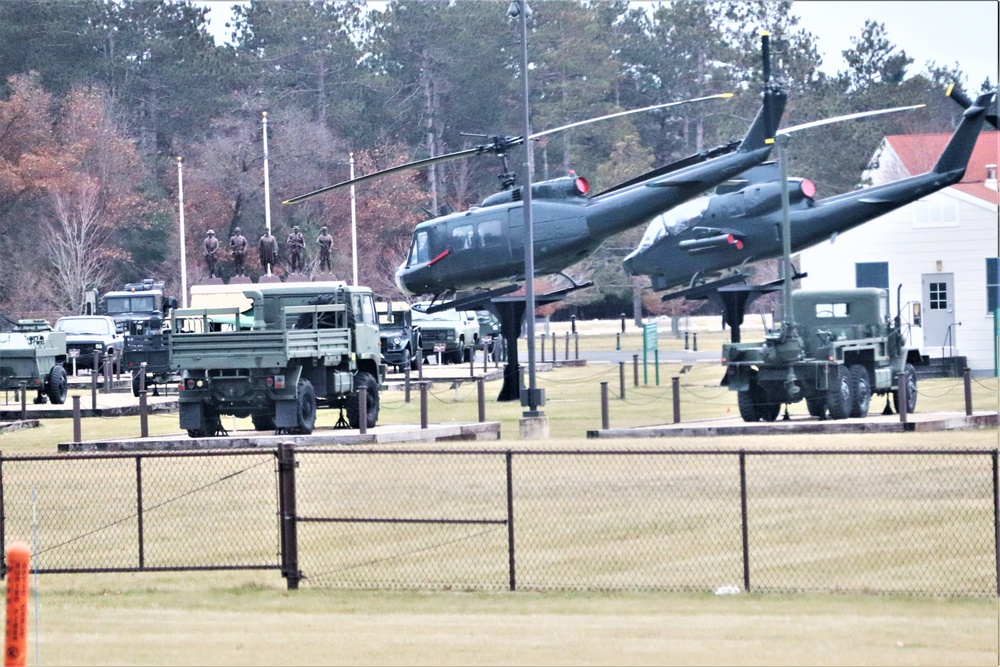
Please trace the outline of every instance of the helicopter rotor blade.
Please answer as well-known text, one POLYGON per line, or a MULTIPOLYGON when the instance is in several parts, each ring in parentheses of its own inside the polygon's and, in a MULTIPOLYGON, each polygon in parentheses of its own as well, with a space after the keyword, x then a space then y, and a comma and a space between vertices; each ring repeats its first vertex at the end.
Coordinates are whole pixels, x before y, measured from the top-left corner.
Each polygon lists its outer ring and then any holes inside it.
POLYGON ((843 121, 873 116, 922 108, 927 105, 922 104, 854 113, 810 122, 782 129, 777 132, 778 135, 788 135, 798 131, 811 128, 843 121))
POLYGON ((636 113, 676 106, 689 103, 704 101, 715 99, 727 99, 733 97, 734 93, 722 93, 709 96, 662 104, 653 105, 641 108, 618 112, 598 117, 576 122, 530 135, 530 139, 535 139, 591 123, 636 113))
POLYGON ((330 185, 308 193, 291 198, 282 202, 284 204, 292 204, 300 202, 348 185, 352 185, 389 174, 410 169, 417 169, 439 163, 464 158, 484 152, 481 146, 444 155, 423 159, 378 171, 349 180, 330 185))

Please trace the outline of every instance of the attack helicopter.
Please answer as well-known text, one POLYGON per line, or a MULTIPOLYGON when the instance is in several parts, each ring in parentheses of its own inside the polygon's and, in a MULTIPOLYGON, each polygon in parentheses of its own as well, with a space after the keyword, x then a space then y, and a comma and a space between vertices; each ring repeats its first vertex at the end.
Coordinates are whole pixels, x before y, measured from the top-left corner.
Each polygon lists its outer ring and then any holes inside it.
MULTIPOLYGON (((563 292, 591 285, 575 283, 563 271, 591 254, 608 238, 639 225, 766 160, 787 98, 783 89, 770 83, 767 34, 762 39, 765 89, 761 108, 744 138, 694 155, 651 171, 592 196, 585 178, 574 175, 531 184, 535 275, 562 275, 572 285, 563 292)), ((437 163, 490 153, 500 158, 502 190, 466 211, 439 216, 415 227, 408 256, 394 274, 398 288, 409 295, 432 295, 432 305, 427 312, 447 306, 439 302, 462 291, 481 290, 470 303, 481 302, 515 291, 525 278, 524 186, 517 187, 507 164, 508 150, 525 143, 525 137, 494 136, 485 144, 454 153, 419 160, 331 185, 283 202, 293 204, 347 186, 400 171, 425 167, 437 163)), ((530 135, 528 142, 584 124, 632 113, 731 96, 722 94, 601 116, 530 135)))
MULTIPOLYGON (((782 181, 778 163, 768 162, 743 172, 738 178, 717 186, 715 193, 687 203, 652 221, 637 249, 627 256, 622 265, 629 275, 650 275, 652 288, 657 291, 686 287, 663 296, 663 300, 679 298, 697 299, 718 298, 723 304, 724 320, 734 328, 734 341, 738 338, 738 326, 742 321, 742 310, 754 297, 778 284, 738 287, 748 279, 747 263, 782 256, 782 181), (733 301, 741 290, 745 296, 733 301)), ((787 183, 791 251, 795 253, 961 181, 984 121, 997 122, 987 114, 994 92, 979 96, 973 103, 951 86, 946 94, 966 108, 962 120, 931 171, 890 183, 817 200, 815 184, 804 178, 788 178, 787 183)), ((820 121, 777 132, 782 142, 791 132, 825 122, 820 121)))

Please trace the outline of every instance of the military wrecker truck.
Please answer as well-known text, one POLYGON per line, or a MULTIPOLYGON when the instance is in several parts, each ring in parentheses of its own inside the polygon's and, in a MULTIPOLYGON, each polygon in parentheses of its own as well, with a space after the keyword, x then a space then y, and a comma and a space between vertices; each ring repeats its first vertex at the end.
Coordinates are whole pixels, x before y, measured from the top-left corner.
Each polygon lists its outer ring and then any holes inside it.
POLYGON ((740 415, 747 422, 776 420, 782 405, 805 400, 812 417, 838 419, 867 416, 872 394, 884 395, 891 393, 897 413, 900 409, 897 377, 902 373, 906 384, 907 413, 913 412, 916 404, 916 374, 914 366, 921 362, 919 351, 906 347, 899 314, 890 321, 888 291, 877 287, 831 291, 795 291, 791 297, 791 317, 786 317, 779 327, 766 332, 764 342, 725 344, 722 356, 726 371, 722 384, 737 392, 740 415))
POLYGON ((179 305, 177 299, 164 294, 164 282, 146 279, 141 282, 126 284, 122 290, 107 292, 98 303, 97 313, 112 317, 119 332, 124 334, 122 350, 122 366, 130 373, 133 394, 137 396, 142 388, 168 383, 175 376, 175 370, 169 363, 169 354, 166 337, 170 329, 165 326, 171 310, 179 305))
POLYGON ((205 437, 223 433, 220 416, 250 417, 256 431, 275 430, 286 433, 309 434, 314 430, 317 403, 343 410, 338 424, 358 428, 363 418, 368 427, 375 427, 379 410, 379 389, 385 377, 385 367, 381 362, 374 296, 368 287, 349 287, 344 283, 262 284, 242 292, 253 304, 250 313, 237 308, 194 308, 174 310, 169 341, 170 363, 181 370, 179 398, 180 426, 192 437, 205 437), (368 399, 363 413, 359 403, 359 392, 364 387, 368 399), (213 318, 230 323, 220 331, 213 318))

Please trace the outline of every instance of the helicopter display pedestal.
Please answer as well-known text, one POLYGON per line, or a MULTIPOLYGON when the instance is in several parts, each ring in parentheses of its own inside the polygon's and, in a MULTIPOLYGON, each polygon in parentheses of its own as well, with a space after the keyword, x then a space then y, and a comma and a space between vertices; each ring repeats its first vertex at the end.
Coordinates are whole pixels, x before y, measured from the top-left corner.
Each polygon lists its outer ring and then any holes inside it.
MULTIPOLYGON (((499 319, 504 340, 508 341, 507 354, 507 363, 504 369, 503 383, 497 402, 520 401, 522 388, 521 368, 518 361, 518 342, 527 304, 525 295, 495 297, 490 299, 486 307, 492 311, 499 319)), ((566 295, 563 291, 551 294, 535 296, 536 307, 563 300, 566 295)), ((522 434, 525 428, 522 421, 522 434)), ((547 434, 547 420, 545 428, 547 434)))
POLYGON ((548 416, 538 415, 536 416, 526 416, 521 419, 519 423, 519 432, 521 440, 548 440, 550 436, 548 416))

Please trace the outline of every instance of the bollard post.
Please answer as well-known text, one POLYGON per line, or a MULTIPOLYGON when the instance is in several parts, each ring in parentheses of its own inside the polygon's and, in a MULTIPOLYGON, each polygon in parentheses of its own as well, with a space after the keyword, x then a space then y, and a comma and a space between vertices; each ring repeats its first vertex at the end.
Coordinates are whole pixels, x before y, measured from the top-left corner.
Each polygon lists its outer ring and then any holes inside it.
POLYGON ((478 422, 482 423, 486 421, 485 403, 485 377, 479 377, 477 380, 477 391, 478 413, 478 422))
POLYGON ((91 374, 91 384, 92 406, 92 410, 97 411, 97 374, 98 370, 97 363, 97 355, 96 351, 94 357, 95 365, 93 371, 91 374))
POLYGON ((422 349, 417 349, 417 361, 418 381, 423 381, 423 367, 424 355, 422 349))
POLYGON ((569 358, 570 340, 570 333, 568 330, 565 335, 565 360, 569 362, 570 356, 569 358))
POLYGON ((603 430, 609 430, 609 412, 608 389, 608 385, 607 381, 603 381, 600 383, 601 387, 601 421, 603 430))
POLYGON ((576 315, 574 314, 575 315, 571 315, 571 330, 573 334, 577 334, 576 327, 576 315))
MULTIPOLYGON (((469 377, 474 379, 475 375, 475 346, 470 348, 469 370, 470 374, 469 377)), ((485 355, 485 347, 484 349, 484 357, 485 355)))
POLYGON ((103 367, 104 383, 103 393, 108 394, 112 393, 114 354, 113 350, 105 354, 103 367))
POLYGON ((677 424, 681 422, 680 411, 679 376, 672 376, 673 412, 673 423, 677 424))
POLYGON ((483 347, 483 367, 484 375, 488 370, 488 360, 490 356, 489 349, 490 345, 496 346, 496 338, 488 342, 484 342, 483 347))
POLYGON ((411 388, 410 369, 409 365, 404 365, 404 403, 409 404, 411 400, 411 388))
POLYGON ((579 361, 579 335, 574 331, 574 336, 575 354, 574 358, 579 361))
POLYGON ((73 426, 73 441, 77 443, 81 442, 82 438, 80 396, 78 395, 73 395, 72 398, 73 426))
POLYGON ((26 400, 27 386, 25 382, 21 382, 19 386, 20 390, 21 419, 21 421, 25 421, 27 416, 26 409, 26 400))
POLYGON ((557 343, 556 332, 551 332, 552 354, 552 362, 554 365, 557 361, 557 343))
POLYGON ((359 388, 358 395, 359 433, 364 436, 367 432, 368 411, 367 408, 367 388, 363 386, 359 388))
POLYGON ((689 350, 689 332, 685 331, 684 336, 684 349, 685 351, 689 350))
POLYGON ((621 335, 620 333, 616 333, 616 345, 615 349, 617 350, 621 350, 621 335))
POLYGON ((971 370, 967 367, 963 369, 964 394, 965 400, 965 407, 966 415, 970 417, 973 413, 972 402, 971 375, 971 370))
POLYGON ((428 427, 428 382, 420 382, 420 407, 421 429, 426 430, 428 427))
POLYGON ((625 400, 626 395, 625 374, 625 362, 619 362, 619 373, 620 395, 620 400, 625 400))
POLYGON ((626 323, 625 325, 626 315, 623 311, 620 315, 621 329, 621 333, 625 333, 626 329, 626 323))
POLYGON ((633 354, 633 386, 638 388, 639 384, 638 359, 639 355, 637 354, 633 354))
POLYGON ((545 344, 546 338, 545 334, 540 334, 540 363, 545 363, 545 357, 546 359, 545 350, 545 344))
POLYGON ((908 395, 906 377, 906 373, 901 373, 896 375, 898 402, 898 412, 900 424, 907 424, 907 415, 908 395))
POLYGON ((149 434, 148 427, 148 416, 147 393, 144 388, 139 391, 139 405, 140 427, 140 437, 147 438, 149 434))
POLYGON ((692 333, 692 351, 696 352, 698 351, 697 338, 697 332, 692 333))

